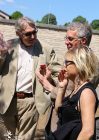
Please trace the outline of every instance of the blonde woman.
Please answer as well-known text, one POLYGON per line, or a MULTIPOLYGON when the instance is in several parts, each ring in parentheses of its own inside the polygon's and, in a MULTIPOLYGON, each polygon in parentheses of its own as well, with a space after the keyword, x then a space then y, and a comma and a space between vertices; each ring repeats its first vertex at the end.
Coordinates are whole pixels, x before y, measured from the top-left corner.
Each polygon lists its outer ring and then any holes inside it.
MULTIPOLYGON (((70 50, 66 53, 65 68, 59 73, 58 80, 59 78, 57 94, 55 105, 55 108, 58 114, 59 118, 59 124, 57 130, 49 135, 46 139, 49 140, 88 140, 93 139, 95 127, 95 114, 97 107, 98 102, 95 89, 94 88, 90 81, 91 81, 96 74, 97 72, 97 59, 92 50, 87 47, 82 47, 80 46, 76 49, 70 50), (74 84, 74 88, 72 92, 69 96, 65 97, 65 94, 68 83, 68 80, 72 80, 74 84)), ((42 78, 40 74, 38 74, 39 79, 43 79, 41 81, 45 89, 46 86, 47 87, 48 82, 43 76, 42 78)))

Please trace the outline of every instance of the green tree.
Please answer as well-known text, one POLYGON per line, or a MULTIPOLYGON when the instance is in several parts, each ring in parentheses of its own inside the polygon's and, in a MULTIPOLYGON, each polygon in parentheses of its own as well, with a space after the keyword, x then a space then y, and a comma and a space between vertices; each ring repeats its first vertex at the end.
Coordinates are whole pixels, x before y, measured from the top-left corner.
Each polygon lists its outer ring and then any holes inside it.
POLYGON ((57 25, 57 21, 55 15, 51 14, 50 12, 49 14, 47 14, 42 18, 41 23, 48 24, 50 24, 57 25))
POLYGON ((23 14, 21 12, 17 11, 16 11, 12 13, 11 18, 12 19, 16 20, 20 18, 21 17, 23 17, 23 14))
POLYGON ((94 19, 91 23, 91 25, 92 29, 97 30, 99 30, 99 19, 95 20, 94 19))
POLYGON ((36 19, 36 23, 41 23, 41 21, 37 20, 36 19))
POLYGON ((69 22, 67 22, 63 25, 66 26, 71 23, 69 22))
POLYGON ((71 21, 76 22, 87 23, 87 22, 86 18, 85 18, 81 16, 78 16, 71 21))

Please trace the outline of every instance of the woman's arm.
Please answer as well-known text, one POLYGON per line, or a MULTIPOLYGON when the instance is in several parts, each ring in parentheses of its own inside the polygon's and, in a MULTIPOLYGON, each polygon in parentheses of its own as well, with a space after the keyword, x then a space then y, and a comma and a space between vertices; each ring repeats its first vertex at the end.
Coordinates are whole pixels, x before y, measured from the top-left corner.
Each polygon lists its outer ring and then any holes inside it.
POLYGON ((78 136, 77 140, 90 140, 94 133, 95 117, 95 107, 96 99, 94 94, 91 90, 87 88, 87 89, 84 90, 81 95, 80 100, 81 117, 82 121, 82 128, 80 134, 78 136))
POLYGON ((62 101, 65 95, 65 88, 59 87, 58 86, 58 90, 56 99, 55 104, 55 109, 57 113, 59 107, 62 105, 62 101))
POLYGON ((61 70, 58 76, 58 81, 59 79, 58 85, 57 98, 56 96, 55 107, 56 111, 58 111, 58 108, 62 105, 62 101, 65 95, 66 90, 68 83, 68 79, 66 77, 65 71, 63 70, 61 70))

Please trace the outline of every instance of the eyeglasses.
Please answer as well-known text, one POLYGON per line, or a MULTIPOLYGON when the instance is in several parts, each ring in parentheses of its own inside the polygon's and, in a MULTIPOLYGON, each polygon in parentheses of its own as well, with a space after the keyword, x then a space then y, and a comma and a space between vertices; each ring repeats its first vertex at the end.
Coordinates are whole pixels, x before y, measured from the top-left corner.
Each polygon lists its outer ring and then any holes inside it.
POLYGON ((35 30, 31 32, 21 33, 27 37, 31 37, 33 35, 37 35, 35 34, 39 31, 37 30, 35 30))
POLYGON ((67 40, 71 42, 77 39, 79 39, 79 37, 76 37, 76 38, 68 36, 68 38, 66 35, 65 40, 67 40))
POLYGON ((68 65, 75 64, 73 61, 65 60, 65 62, 64 63, 67 68, 68 65))

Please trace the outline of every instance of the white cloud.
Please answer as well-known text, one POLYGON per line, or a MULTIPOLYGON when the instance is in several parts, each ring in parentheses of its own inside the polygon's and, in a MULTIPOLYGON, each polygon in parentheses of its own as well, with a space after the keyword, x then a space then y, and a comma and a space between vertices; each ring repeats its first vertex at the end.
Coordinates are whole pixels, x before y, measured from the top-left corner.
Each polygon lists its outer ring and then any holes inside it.
POLYGON ((6 2, 11 3, 15 2, 13 1, 15 0, 6 0, 6 2))

